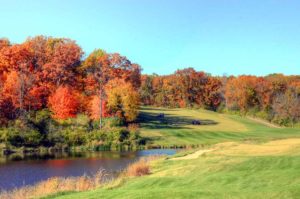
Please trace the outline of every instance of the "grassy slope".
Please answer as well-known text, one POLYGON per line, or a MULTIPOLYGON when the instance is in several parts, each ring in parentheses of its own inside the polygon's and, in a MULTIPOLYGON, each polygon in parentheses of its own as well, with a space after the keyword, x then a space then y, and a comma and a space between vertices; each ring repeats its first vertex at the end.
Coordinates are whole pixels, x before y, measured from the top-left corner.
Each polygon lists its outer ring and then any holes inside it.
MULTIPOLYGON (((171 198, 300 198, 300 139, 290 139, 293 141, 281 142, 274 142, 270 144, 247 142, 249 145, 241 144, 235 144, 213 145, 214 151, 195 159, 181 160, 162 160, 155 163, 153 169, 153 174, 143 177, 136 178, 128 180, 120 186, 112 189, 104 188, 88 192, 66 194, 57 196, 57 198, 171 198)), ((206 111, 183 110, 175 109, 164 111, 168 116, 168 124, 162 124, 156 120, 154 113, 163 112, 162 109, 143 109, 144 114, 142 117, 150 120, 150 124, 143 124, 143 135, 147 136, 153 141, 153 145, 166 145, 212 144, 216 142, 250 140, 265 141, 276 138, 299 137, 300 135, 299 129, 282 129, 270 128, 246 119, 235 116, 220 115, 206 111), (190 120, 195 117, 211 123, 214 121, 216 125, 194 126, 189 125, 190 120), (183 121, 182 124, 170 125, 177 120, 183 121), (184 120, 178 118, 185 118, 184 120)))
POLYGON ((262 141, 291 137, 300 137, 299 129, 285 128, 271 128, 269 127, 251 120, 234 115, 221 114, 209 111, 201 110, 177 109, 168 109, 143 107, 139 118, 141 123, 142 131, 142 136, 148 138, 153 146, 166 146, 164 147, 177 146, 202 145, 211 144, 227 141, 254 140, 262 141), (198 126, 192 125, 191 124, 194 119, 200 120, 203 124, 198 126), (160 113, 165 113, 165 119, 163 120, 158 119, 157 116, 160 113))

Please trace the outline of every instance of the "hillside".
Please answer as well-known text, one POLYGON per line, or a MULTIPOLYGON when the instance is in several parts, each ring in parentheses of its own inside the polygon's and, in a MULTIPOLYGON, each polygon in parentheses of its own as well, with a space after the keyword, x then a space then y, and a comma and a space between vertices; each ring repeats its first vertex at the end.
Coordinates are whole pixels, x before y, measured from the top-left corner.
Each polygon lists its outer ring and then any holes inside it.
POLYGON ((129 179, 113 187, 105 187, 93 191, 77 193, 66 193, 47 198, 175 198, 298 198, 300 194, 300 157, 300 130, 288 128, 273 128, 254 121, 236 116, 225 115, 207 111, 180 109, 165 109, 144 107, 140 116, 141 121, 149 120, 149 122, 142 122, 142 135, 146 137, 151 141, 153 146, 175 146, 203 145, 202 149, 183 151, 174 157, 161 159, 152 163, 152 173, 147 176, 129 179), (165 114, 165 123, 158 121, 156 116, 159 112, 165 114), (190 125, 190 120, 198 119, 207 125, 190 125))
POLYGON ((299 129, 295 128, 281 128, 271 127, 267 124, 265 124, 235 115, 222 114, 210 111, 199 109, 201 110, 189 109, 171 109, 148 107, 142 107, 139 118, 141 125, 142 136, 151 143, 150 146, 163 147, 171 147, 198 146, 218 143, 228 141, 241 141, 245 140, 262 141, 291 137, 300 137, 299 129), (192 125, 192 120, 199 120, 202 125, 192 125), (164 113, 164 120, 157 117, 160 113, 164 113))

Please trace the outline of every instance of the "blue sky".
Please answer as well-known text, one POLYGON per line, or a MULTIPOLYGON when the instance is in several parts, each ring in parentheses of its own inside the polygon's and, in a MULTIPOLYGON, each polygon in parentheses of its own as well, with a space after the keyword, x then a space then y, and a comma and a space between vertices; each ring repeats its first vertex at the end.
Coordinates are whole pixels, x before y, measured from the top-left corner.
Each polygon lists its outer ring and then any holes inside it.
POLYGON ((74 1, 53 0, 49 1, 35 0, 0 0, 0 37, 6 37, 15 43, 22 43, 28 36, 43 35, 58 37, 67 37, 77 41, 87 54, 96 48, 101 48, 109 52, 119 52, 143 67, 143 73, 169 74, 180 68, 191 67, 208 72, 214 75, 232 75, 246 74, 265 75, 271 73, 300 74, 300 1, 286 0, 161 0, 113 0, 109 1, 95 0, 74 1))

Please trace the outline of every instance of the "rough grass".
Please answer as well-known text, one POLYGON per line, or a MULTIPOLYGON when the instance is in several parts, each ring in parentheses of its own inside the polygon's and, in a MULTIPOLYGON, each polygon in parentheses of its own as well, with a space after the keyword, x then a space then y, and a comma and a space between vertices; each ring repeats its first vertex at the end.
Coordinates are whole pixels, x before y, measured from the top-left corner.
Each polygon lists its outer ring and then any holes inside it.
POLYGON ((99 187, 102 185, 105 174, 103 170, 99 170, 94 176, 90 177, 86 176, 76 177, 63 178, 59 177, 54 177, 36 184, 32 186, 27 186, 20 188, 7 192, 0 193, 0 199, 23 199, 38 198, 52 194, 63 192, 80 191, 85 191, 94 189, 99 187))
POLYGON ((55 194, 60 194, 64 195, 71 192, 79 192, 92 190, 98 188, 102 186, 106 186, 106 188, 114 188, 121 185, 126 180, 132 177, 138 177, 150 174, 150 162, 157 159, 162 156, 151 156, 146 158, 142 158, 128 166, 125 170, 120 173, 119 177, 113 180, 109 181, 104 180, 105 175, 105 171, 101 170, 93 176, 89 177, 90 176, 70 177, 66 178, 54 177, 36 184, 36 185, 22 187, 11 191, 5 192, 0 193, 0 199, 24 199, 39 198, 47 196, 52 195, 51 197, 55 197, 55 194))
POLYGON ((229 142, 217 144, 213 147, 212 152, 212 153, 220 155, 244 155, 246 154, 250 156, 263 156, 268 155, 295 154, 300 151, 300 138, 288 138, 290 139, 286 139, 276 140, 265 143, 260 144, 260 145, 248 143, 243 143, 229 142))
POLYGON ((150 174, 150 167, 149 162, 145 159, 140 159, 140 160, 128 166, 125 172, 126 174, 126 176, 132 176, 136 177, 137 176, 141 176, 150 174))

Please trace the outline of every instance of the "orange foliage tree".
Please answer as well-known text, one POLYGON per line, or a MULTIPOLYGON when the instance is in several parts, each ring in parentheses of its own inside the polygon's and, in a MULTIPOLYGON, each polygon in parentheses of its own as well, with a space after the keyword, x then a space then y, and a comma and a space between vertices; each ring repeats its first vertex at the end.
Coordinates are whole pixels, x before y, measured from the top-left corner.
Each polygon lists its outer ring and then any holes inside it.
POLYGON ((53 118, 58 119, 66 119, 71 117, 75 117, 78 109, 79 103, 75 93, 72 91, 70 87, 66 86, 60 86, 49 98, 49 107, 50 109, 53 113, 53 118))
POLYGON ((174 107, 189 107, 198 106, 208 108, 214 110, 218 107, 222 100, 221 87, 222 89, 222 83, 219 78, 210 76, 203 72, 199 72, 191 68, 185 68, 187 69, 177 70, 174 74, 170 75, 161 76, 155 75, 144 75, 142 78, 141 87, 140 91, 141 95, 142 103, 149 105, 163 106, 174 107))
POLYGON ((250 109, 248 108, 254 107, 259 105, 259 101, 258 99, 256 87, 257 77, 253 76, 240 76, 238 77, 229 79, 226 86, 226 90, 225 95, 228 108, 229 107, 240 109, 240 110, 245 112, 246 111, 250 109))
POLYGON ((137 64, 133 64, 125 57, 121 56, 117 53, 109 54, 104 51, 100 49, 96 49, 86 59, 82 64, 80 70, 83 71, 83 80, 85 83, 85 95, 92 96, 91 107, 94 107, 94 111, 89 111, 92 117, 96 118, 100 117, 100 128, 102 125, 102 117, 105 113, 103 105, 105 104, 106 98, 105 86, 110 80, 115 79, 121 79, 127 82, 131 82, 131 83, 137 91, 140 84, 140 68, 137 64), (98 98, 99 102, 95 102, 98 98), (100 97, 94 97, 98 95, 100 97), (98 108, 96 107, 98 104, 98 108))
POLYGON ((91 119, 96 120, 100 119, 100 114, 100 112, 102 112, 101 115, 102 114, 101 116, 103 117, 107 117, 110 115, 107 112, 106 108, 106 104, 108 104, 104 101, 102 101, 102 106, 101 104, 102 111, 101 111, 100 110, 100 96, 94 95, 91 100, 89 106, 89 114, 91 119))

